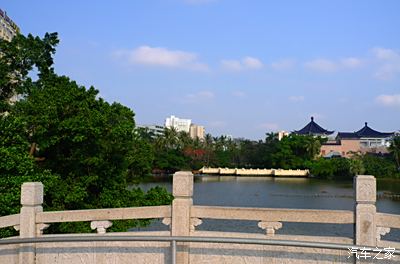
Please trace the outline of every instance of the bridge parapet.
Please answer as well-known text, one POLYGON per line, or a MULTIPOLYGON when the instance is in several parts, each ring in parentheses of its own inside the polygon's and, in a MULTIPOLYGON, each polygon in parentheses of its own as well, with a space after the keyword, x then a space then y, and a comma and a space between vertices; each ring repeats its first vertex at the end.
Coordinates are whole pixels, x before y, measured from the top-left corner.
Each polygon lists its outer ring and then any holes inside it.
MULTIPOLYGON (((14 226, 20 231, 20 238, 55 237, 59 235, 43 235, 43 229, 52 223, 84 221, 90 222, 97 233, 91 236, 111 235, 116 233, 105 233, 114 220, 159 218, 163 219, 163 223, 169 225, 170 231, 150 232, 133 232, 121 233, 126 236, 135 235, 162 236, 246 238, 285 240, 333 243, 374 247, 387 247, 400 248, 400 243, 381 239, 382 235, 390 232, 390 228, 400 228, 400 216, 396 215, 376 212, 376 183, 374 177, 362 175, 354 178, 355 204, 354 210, 321 210, 299 209, 259 208, 205 206, 193 205, 193 176, 191 172, 177 172, 173 178, 173 194, 175 198, 171 206, 160 206, 47 212, 42 212, 43 188, 42 183, 25 183, 22 187, 21 202, 22 206, 20 214, 0 217, 0 228, 14 226), (285 228, 284 222, 339 224, 354 224, 354 237, 333 237, 284 235, 276 234, 276 230, 285 228), (201 231, 195 229, 205 219, 253 220, 263 230, 264 234, 235 233, 215 231, 201 231)), ((53 263, 55 259, 60 263, 72 263, 65 256, 75 259, 85 259, 85 263, 108 263, 112 261, 127 263, 133 259, 138 263, 168 263, 173 260, 169 247, 169 242, 131 242, 103 242, 49 243, 0 246, 0 263, 19 263, 36 264, 53 263)), ((176 263, 228 262, 233 263, 253 262, 257 261, 287 263, 335 263, 348 263, 348 252, 341 250, 309 248, 291 248, 276 246, 217 244, 202 242, 178 242, 176 263), (304 255, 310 256, 304 260, 304 255)))

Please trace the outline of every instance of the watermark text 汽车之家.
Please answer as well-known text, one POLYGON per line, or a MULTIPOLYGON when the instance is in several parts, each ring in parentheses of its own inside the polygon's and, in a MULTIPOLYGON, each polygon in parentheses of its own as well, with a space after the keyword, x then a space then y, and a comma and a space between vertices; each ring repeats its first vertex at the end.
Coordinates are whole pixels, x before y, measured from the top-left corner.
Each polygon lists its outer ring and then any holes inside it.
POLYGON ((354 256, 358 259, 391 259, 395 257, 394 253, 396 249, 391 247, 385 248, 381 248, 355 247, 350 247, 352 248, 348 248, 348 255, 349 253, 348 259, 352 256, 354 256))

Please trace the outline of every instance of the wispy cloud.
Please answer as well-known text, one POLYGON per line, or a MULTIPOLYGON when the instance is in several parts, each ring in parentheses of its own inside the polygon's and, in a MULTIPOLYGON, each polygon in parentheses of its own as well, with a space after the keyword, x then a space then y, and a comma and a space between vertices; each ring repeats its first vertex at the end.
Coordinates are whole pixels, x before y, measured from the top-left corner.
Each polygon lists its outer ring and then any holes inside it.
POLYGON ((221 63, 222 68, 226 70, 233 71, 239 71, 253 69, 259 69, 263 67, 263 63, 259 59, 252 57, 246 56, 248 57, 245 57, 240 60, 222 60, 221 63))
POLYGON ((380 104, 384 106, 391 107, 399 107, 400 105, 400 94, 396 94, 390 95, 383 94, 376 97, 376 101, 380 104))
POLYGON ((314 59, 316 60, 309 61, 304 64, 304 66, 308 69, 316 71, 329 73, 330 72, 334 72, 336 71, 338 67, 336 63, 330 60, 324 59, 314 59))
POLYGON ((374 76, 376 78, 382 80, 390 80, 400 74, 400 53, 394 50, 378 47, 371 50, 374 56, 378 61, 379 65, 377 70, 375 71, 374 76))
POLYGON ((361 67, 364 63, 361 59, 353 57, 347 57, 349 58, 344 58, 340 61, 342 66, 346 68, 354 69, 357 68, 361 67))
POLYGON ((303 96, 292 96, 288 97, 289 100, 293 102, 297 102, 304 101, 305 97, 303 96))
POLYGON ((329 73, 335 72, 339 70, 351 69, 355 69, 359 68, 364 65, 364 61, 358 58, 354 57, 347 57, 339 60, 319 59, 312 60, 305 63, 304 64, 305 68, 315 71, 329 73))
POLYGON ((271 63, 271 67, 276 70, 287 70, 293 68, 295 64, 295 60, 289 59, 284 59, 271 63))
POLYGON ((399 53, 391 49, 384 48, 380 47, 376 47, 371 50, 376 58, 382 60, 390 60, 399 59, 400 56, 399 53))
POLYGON ((133 50, 120 50, 113 53, 113 56, 116 58, 126 60, 129 64, 134 64, 152 66, 157 66, 173 68, 181 68, 193 70, 197 70, 204 71, 208 70, 208 66, 205 64, 198 61, 198 56, 194 53, 178 50, 170 50, 166 48, 160 47, 151 47, 144 45, 146 46, 141 46, 133 50))

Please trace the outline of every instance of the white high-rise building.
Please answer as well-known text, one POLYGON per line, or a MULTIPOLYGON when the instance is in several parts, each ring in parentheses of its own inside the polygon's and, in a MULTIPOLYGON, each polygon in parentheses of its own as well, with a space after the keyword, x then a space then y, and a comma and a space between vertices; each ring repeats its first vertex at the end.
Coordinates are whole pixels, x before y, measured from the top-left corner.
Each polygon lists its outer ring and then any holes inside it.
POLYGON ((181 119, 173 115, 171 115, 171 117, 166 118, 165 125, 165 127, 170 128, 174 128, 179 132, 183 131, 187 133, 191 132, 190 131, 191 121, 190 119, 181 119))
POLYGON ((6 12, 0 9, 0 39, 5 39, 3 40, 11 41, 12 38, 20 32, 20 30, 18 26, 8 17, 6 12))

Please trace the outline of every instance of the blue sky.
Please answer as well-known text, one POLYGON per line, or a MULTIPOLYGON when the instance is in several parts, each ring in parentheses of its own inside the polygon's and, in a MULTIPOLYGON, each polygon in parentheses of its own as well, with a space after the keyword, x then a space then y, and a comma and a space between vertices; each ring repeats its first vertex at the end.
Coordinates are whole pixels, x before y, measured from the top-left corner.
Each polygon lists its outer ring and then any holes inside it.
POLYGON ((14 0, 3 2, 0 7, 19 25, 23 33, 43 36, 45 32, 58 32, 61 40, 57 50, 55 68, 57 73, 67 75, 82 85, 96 87, 107 101, 117 101, 131 108, 136 114, 135 119, 138 124, 162 124, 167 116, 172 114, 182 118, 190 118, 195 123, 205 126, 206 131, 214 135, 228 134, 238 137, 261 139, 269 131, 301 129, 313 115, 316 121, 326 129, 340 131, 354 131, 360 129, 366 120, 372 128, 382 131, 400 130, 400 1, 323 0, 291 1, 190 0, 130 1, 30 1, 14 0))

